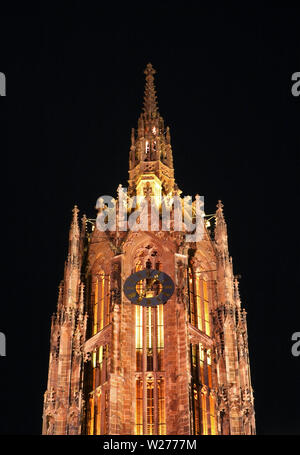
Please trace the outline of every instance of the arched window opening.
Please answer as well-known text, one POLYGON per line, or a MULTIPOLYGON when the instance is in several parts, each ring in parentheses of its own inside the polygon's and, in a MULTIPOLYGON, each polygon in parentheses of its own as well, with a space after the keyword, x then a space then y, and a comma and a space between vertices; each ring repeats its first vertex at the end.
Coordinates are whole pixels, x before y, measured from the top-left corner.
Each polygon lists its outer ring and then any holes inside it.
POLYGON ((203 434, 201 435, 217 434, 216 403, 215 393, 213 387, 212 368, 211 349, 206 347, 201 343, 196 344, 191 344, 191 361, 192 383, 193 424, 194 434, 203 434))
POLYGON ((209 336, 211 335, 210 307, 211 300, 208 283, 207 279, 203 277, 203 272, 195 271, 189 266, 188 277, 189 301, 189 317, 190 323, 205 333, 209 336))
MULTIPOLYGON (((164 378, 156 373, 163 373, 164 337, 164 305, 162 304, 152 308, 135 305, 134 311, 135 319, 136 374, 136 392, 135 415, 135 434, 166 434, 165 403, 165 389, 164 378)), ((158 255, 156 251, 150 245, 146 247, 147 253, 143 259, 139 259, 135 265, 135 272, 142 270, 146 267, 160 269, 160 262, 156 259, 158 255)), ((136 286, 137 292, 147 297, 152 297, 161 293, 162 284, 157 280, 150 283, 145 279, 138 282, 136 286)))

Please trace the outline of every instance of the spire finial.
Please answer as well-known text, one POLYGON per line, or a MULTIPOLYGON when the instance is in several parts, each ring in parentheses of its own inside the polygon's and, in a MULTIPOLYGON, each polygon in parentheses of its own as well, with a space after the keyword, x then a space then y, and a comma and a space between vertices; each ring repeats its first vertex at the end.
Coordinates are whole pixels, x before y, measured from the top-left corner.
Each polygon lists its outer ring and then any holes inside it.
POLYGON ((225 221, 223 209, 224 206, 221 200, 218 200, 218 202, 216 206, 217 207, 216 214, 216 220, 217 224, 225 224, 225 221))
POLYGON ((73 214, 73 218, 76 218, 79 212, 79 210, 77 206, 78 205, 74 205, 74 208, 72 210, 73 214))
POLYGON ((78 216, 79 210, 77 206, 78 205, 74 205, 74 208, 72 210, 73 215, 72 220, 71 226, 74 227, 74 226, 78 227, 78 216))
POLYGON ((144 96, 144 113, 149 117, 156 117, 158 110, 157 103, 156 99, 157 99, 155 90, 154 79, 154 75, 156 72, 151 63, 148 63, 145 70, 144 69, 144 73, 146 76, 146 82, 144 96))
POLYGON ((218 200, 218 203, 216 207, 217 207, 217 209, 222 211, 223 213, 223 208, 224 206, 221 200, 218 200))
MULTIPOLYGON (((79 210, 76 204, 74 207, 72 210, 73 215, 70 227, 69 236, 70 242, 72 242, 72 238, 73 239, 79 235, 79 231, 78 216, 79 210)), ((70 246, 69 253, 71 250, 71 243, 70 246)))

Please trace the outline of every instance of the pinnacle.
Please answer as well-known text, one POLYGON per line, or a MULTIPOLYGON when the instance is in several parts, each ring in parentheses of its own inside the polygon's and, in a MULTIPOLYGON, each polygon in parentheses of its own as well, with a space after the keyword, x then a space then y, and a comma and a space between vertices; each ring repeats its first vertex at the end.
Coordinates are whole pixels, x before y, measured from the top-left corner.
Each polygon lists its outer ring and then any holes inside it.
POLYGON ((148 63, 145 70, 144 69, 144 73, 146 76, 146 82, 144 94, 144 113, 149 117, 156 117, 158 110, 156 98, 156 94, 154 82, 154 75, 156 72, 151 63, 148 63))
POLYGON ((71 223, 70 230, 69 238, 71 239, 73 236, 78 234, 79 232, 78 216, 79 210, 76 204, 74 207, 72 211, 73 215, 71 223))
POLYGON ((74 208, 72 209, 73 215, 73 217, 76 217, 79 212, 79 210, 77 206, 78 205, 74 205, 74 208))
POLYGON ((78 216, 79 210, 77 206, 78 205, 74 205, 74 208, 72 210, 73 215, 72 222, 73 227, 74 225, 78 226, 78 216))
POLYGON ((221 200, 218 200, 218 203, 216 207, 220 210, 223 211, 223 208, 224 206, 221 200))
POLYGON ((216 206, 217 208, 216 215, 219 220, 221 220, 225 221, 224 218, 223 208, 224 206, 221 200, 218 200, 218 204, 216 206))

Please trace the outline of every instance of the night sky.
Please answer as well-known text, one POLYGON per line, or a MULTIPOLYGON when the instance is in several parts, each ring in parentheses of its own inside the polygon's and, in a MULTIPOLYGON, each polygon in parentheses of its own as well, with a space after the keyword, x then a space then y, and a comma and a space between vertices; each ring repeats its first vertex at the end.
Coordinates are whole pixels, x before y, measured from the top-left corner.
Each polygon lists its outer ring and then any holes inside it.
POLYGON ((206 213, 213 213, 218 199, 223 200, 228 229, 230 253, 233 257, 234 273, 241 275, 240 290, 243 305, 248 314, 250 360, 258 434, 300 434, 300 357, 292 357, 292 333, 300 332, 299 269, 299 206, 300 97, 293 97, 291 75, 300 70, 300 8, 189 9, 165 3, 156 6, 146 2, 144 9, 128 5, 123 9, 84 11, 76 0, 70 8, 62 7, 0 16, 0 71, 6 74, 7 96, 0 101, 2 267, 0 330, 7 338, 7 357, 0 357, 0 434, 41 434, 43 394, 46 388, 49 353, 50 317, 55 312, 59 285, 67 252, 69 225, 74 204, 90 218, 96 218, 95 204, 98 197, 105 194, 115 196, 118 184, 127 185, 131 127, 135 127, 142 107, 145 65, 150 61, 156 70, 155 80, 160 113, 170 127, 176 180, 184 195, 204 195, 206 213))

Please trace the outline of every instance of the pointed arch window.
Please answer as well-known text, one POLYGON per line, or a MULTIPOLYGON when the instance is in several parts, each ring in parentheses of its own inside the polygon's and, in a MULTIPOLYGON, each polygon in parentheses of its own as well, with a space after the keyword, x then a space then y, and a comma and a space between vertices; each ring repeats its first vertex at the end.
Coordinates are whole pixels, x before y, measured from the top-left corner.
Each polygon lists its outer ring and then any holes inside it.
POLYGON ((196 344, 191 344, 191 361, 192 383, 193 424, 194 434, 200 434, 204 435, 213 434, 217 434, 216 405, 215 392, 213 388, 212 362, 211 355, 211 349, 205 347, 201 342, 196 344))
POLYGON ((88 392, 89 399, 87 405, 87 434, 94 435, 105 434, 107 423, 107 400, 108 400, 107 382, 109 374, 109 345, 105 344, 100 346, 93 351, 88 374, 89 381, 88 382, 88 392))
POLYGON ((158 434, 161 435, 165 435, 166 433, 166 428, 165 407, 165 387, 164 378, 160 378, 157 382, 158 394, 158 434))
POLYGON ((135 424, 135 434, 140 435, 144 434, 143 433, 143 382, 141 378, 136 378, 136 403, 135 424))
MULTIPOLYGON (((165 405, 165 386, 163 374, 164 336, 164 305, 159 305, 153 308, 135 305, 134 311, 135 317, 136 378, 135 422, 135 434, 166 434, 165 405)), ((137 293, 146 292, 146 284, 143 280, 137 283, 137 293)), ((138 261, 135 268, 135 272, 141 270, 145 267, 140 260, 138 261)), ((160 284, 154 287, 150 292, 157 293, 161 292, 160 284)), ((149 259, 146 265, 150 268, 153 266, 149 259)), ((157 260, 154 267, 159 269, 160 264, 157 260)), ((153 258, 157 255, 153 253, 153 258)))
POLYGON ((209 284, 208 280, 204 277, 202 273, 198 271, 194 271, 191 266, 189 269, 189 317, 191 324, 198 328, 209 336, 211 335, 210 308, 210 297, 209 284))
MULTIPOLYGON (((164 339, 164 305, 162 304, 153 308, 136 305, 134 309, 135 313, 135 336, 136 358, 136 371, 162 371, 163 367, 164 339)), ((141 281, 136 284, 137 292, 140 294, 144 292, 145 283, 141 281)), ((161 284, 159 284, 154 292, 159 293, 161 292, 161 284)), ((142 266, 140 262, 136 266, 136 271, 142 270, 142 266)))
POLYGON ((103 329, 110 321, 110 277, 104 273, 104 272, 101 268, 97 274, 94 279, 94 295, 93 310, 93 314, 92 335, 94 335, 103 329))

